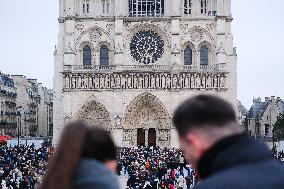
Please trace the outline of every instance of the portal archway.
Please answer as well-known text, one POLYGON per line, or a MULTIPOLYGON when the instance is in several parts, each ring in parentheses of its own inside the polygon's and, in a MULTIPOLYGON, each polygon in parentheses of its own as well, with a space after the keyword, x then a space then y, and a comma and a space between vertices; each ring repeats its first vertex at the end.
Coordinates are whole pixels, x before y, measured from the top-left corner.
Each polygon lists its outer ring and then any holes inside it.
POLYGON ((149 93, 145 93, 140 95, 133 100, 128 106, 124 117, 123 126, 124 131, 123 142, 125 146, 134 146, 138 145, 143 144, 143 136, 145 136, 145 145, 147 146, 149 145, 165 147, 170 145, 170 133, 171 123, 169 115, 165 107, 161 101, 155 96, 149 93))
POLYGON ((76 115, 76 119, 85 121, 90 124, 96 126, 102 127, 110 132, 112 131, 113 125, 112 123, 110 114, 104 106, 100 103, 94 100, 92 100, 84 105, 78 112, 76 115))

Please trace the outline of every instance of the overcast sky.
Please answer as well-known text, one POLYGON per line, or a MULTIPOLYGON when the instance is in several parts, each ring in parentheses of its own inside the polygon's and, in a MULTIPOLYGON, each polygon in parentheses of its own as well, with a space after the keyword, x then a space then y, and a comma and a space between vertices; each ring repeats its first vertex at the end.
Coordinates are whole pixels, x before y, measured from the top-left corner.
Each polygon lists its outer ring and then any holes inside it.
MULTIPOLYGON (((252 104, 253 97, 278 96, 284 98, 284 87, 282 86, 284 82, 284 47, 284 17, 283 13, 284 1, 280 0, 266 1, 268 0, 232 0, 233 26, 234 44, 237 48, 238 58, 238 97, 247 108, 252 104)), ((57 43, 58 27, 58 0, 8 0, 0 2, 0 71, 5 73, 25 75, 29 78, 36 78, 46 86, 52 88, 53 82, 53 55, 54 47, 57 43)))

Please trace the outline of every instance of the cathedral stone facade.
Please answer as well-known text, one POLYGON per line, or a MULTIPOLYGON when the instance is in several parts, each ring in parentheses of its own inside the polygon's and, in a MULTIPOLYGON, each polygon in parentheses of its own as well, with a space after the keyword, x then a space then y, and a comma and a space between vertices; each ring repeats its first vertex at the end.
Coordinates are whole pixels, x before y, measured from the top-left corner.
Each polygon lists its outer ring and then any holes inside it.
POLYGON ((176 107, 186 99, 197 94, 211 94, 223 97, 237 107, 237 96, 236 51, 233 45, 233 36, 231 32, 231 0, 59 0, 60 8, 58 45, 55 51, 54 96, 54 145, 58 144, 58 140, 64 125, 70 121, 78 119, 103 127, 111 132, 117 145, 122 146, 151 145, 165 147, 178 147, 178 141, 176 132, 171 120, 176 107))

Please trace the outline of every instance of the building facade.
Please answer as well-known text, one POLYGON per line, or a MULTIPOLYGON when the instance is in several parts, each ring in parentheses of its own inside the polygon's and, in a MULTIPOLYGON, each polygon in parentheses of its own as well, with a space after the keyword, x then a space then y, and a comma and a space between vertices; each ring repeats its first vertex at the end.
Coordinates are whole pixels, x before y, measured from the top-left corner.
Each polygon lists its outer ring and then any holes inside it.
POLYGON ((13 75, 12 77, 17 85, 16 90, 18 95, 16 99, 17 111, 20 116, 19 120, 20 124, 19 133, 20 136, 31 137, 37 137, 41 136, 43 137, 50 136, 52 128, 52 124, 53 114, 52 116, 53 108, 53 92, 45 87, 40 83, 38 83, 36 79, 29 79, 24 76, 20 75, 13 75))
POLYGON ((12 78, 11 79, 10 75, 4 74, 0 72, 0 123, 0 135, 9 135, 13 136, 17 135, 17 125, 18 127, 17 121, 17 117, 16 100, 17 96, 16 89, 16 85, 12 78))
POLYGON ((233 36, 231 30, 232 17, 230 0, 59 0, 59 26, 58 45, 55 51, 54 84, 54 138, 53 143, 56 145, 64 125, 71 120, 81 119, 95 125, 99 125, 107 129, 113 134, 116 144, 120 146, 153 145, 178 147, 177 135, 171 120, 174 110, 178 105, 191 96, 203 93, 217 95, 226 99, 232 103, 237 110, 237 93, 236 50, 233 46, 233 36))
POLYGON ((30 136, 34 137, 38 135, 38 105, 40 97, 39 98, 38 91, 38 84, 36 79, 28 79, 24 76, 20 75, 12 75, 12 77, 17 85, 17 93, 18 95, 16 101, 17 106, 18 110, 21 115, 21 122, 20 135, 23 136, 29 137, 30 136))
POLYGON ((40 83, 39 82, 38 89, 38 93, 40 97, 40 100, 38 104, 39 112, 39 121, 38 126, 39 124, 38 131, 38 136, 45 137, 52 136, 53 131, 53 90, 48 89, 45 87, 40 83))
POLYGON ((246 120, 248 112, 246 108, 244 106, 240 101, 237 101, 238 109, 238 120, 239 124, 244 131, 246 129, 246 125, 244 124, 246 124, 246 120))
POLYGON ((274 96, 270 97, 266 97, 264 102, 260 99, 262 98, 257 98, 253 100, 253 104, 250 109, 247 116, 246 123, 247 130, 250 136, 269 140, 272 139, 273 135, 273 127, 276 122, 279 115, 284 113, 284 104, 283 100, 279 97, 275 98, 274 96))

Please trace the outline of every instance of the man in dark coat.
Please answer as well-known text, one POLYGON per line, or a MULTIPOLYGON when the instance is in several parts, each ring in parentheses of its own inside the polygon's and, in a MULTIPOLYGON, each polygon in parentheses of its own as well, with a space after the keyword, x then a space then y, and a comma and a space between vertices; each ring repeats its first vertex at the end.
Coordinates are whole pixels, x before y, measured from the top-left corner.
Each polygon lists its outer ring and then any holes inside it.
POLYGON ((201 95, 192 98, 184 102, 176 111, 174 115, 174 123, 179 134, 180 144, 190 161, 197 170, 201 179, 200 183, 194 188, 198 189, 284 189, 284 166, 277 161, 264 143, 251 139, 242 132, 236 120, 236 115, 234 110, 229 103, 218 97, 206 95, 201 95))

